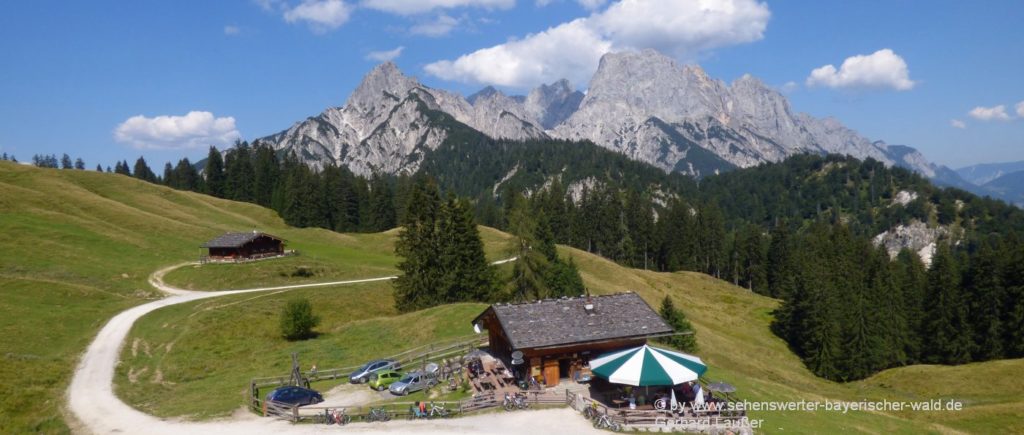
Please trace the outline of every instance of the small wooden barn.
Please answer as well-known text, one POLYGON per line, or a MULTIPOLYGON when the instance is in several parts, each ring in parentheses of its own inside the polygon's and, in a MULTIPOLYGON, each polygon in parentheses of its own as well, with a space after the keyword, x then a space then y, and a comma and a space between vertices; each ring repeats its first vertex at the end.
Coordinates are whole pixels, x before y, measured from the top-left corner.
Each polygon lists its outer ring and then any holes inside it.
POLYGON ((584 366, 592 358, 610 351, 643 345, 648 338, 673 334, 673 329, 635 292, 600 296, 552 299, 516 304, 493 304, 471 322, 475 325, 488 331, 491 354, 510 366, 522 366, 528 375, 550 386, 557 385, 560 378, 572 378, 577 369, 584 366), (513 364, 512 354, 516 351, 522 352, 523 364, 513 364))
POLYGON ((284 239, 265 233, 255 231, 249 232, 238 232, 226 233, 200 246, 208 250, 208 257, 212 260, 234 260, 260 258, 284 254, 284 239))

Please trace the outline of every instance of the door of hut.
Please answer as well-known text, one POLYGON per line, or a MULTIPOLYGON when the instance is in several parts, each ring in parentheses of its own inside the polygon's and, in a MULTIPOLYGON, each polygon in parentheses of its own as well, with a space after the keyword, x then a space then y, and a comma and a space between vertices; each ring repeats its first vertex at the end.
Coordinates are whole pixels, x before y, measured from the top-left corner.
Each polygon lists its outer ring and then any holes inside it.
POLYGON ((559 360, 555 359, 546 359, 543 364, 543 371, 546 384, 549 387, 557 386, 559 382, 560 374, 559 360))

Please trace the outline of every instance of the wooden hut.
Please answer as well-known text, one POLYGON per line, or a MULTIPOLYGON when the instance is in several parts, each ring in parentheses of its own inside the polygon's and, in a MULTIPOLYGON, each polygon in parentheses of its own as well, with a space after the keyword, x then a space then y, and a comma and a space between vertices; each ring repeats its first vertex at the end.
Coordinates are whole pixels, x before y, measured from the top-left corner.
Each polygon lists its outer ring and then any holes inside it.
POLYGON ((226 233, 200 246, 208 250, 208 257, 212 260, 231 260, 250 259, 284 255, 284 240, 275 236, 265 233, 255 231, 249 232, 226 233))
POLYGON ((601 296, 553 299, 517 304, 494 304, 474 319, 473 324, 488 331, 491 354, 510 365, 513 351, 522 351, 526 373, 549 386, 557 385, 560 378, 572 378, 576 368, 584 366, 591 358, 610 351, 642 345, 651 337, 669 335, 675 331, 635 292, 601 296))

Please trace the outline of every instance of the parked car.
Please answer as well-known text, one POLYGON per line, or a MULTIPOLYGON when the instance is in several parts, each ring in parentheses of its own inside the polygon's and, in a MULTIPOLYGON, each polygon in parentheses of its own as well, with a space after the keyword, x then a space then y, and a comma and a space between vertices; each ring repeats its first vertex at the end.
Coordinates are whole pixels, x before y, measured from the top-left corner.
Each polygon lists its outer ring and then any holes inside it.
POLYGON ((388 388, 392 384, 397 381, 402 377, 402 374, 393 370, 383 370, 370 374, 368 382, 369 387, 375 390, 382 391, 388 388))
POLYGON ((401 379, 391 384, 388 390, 395 395, 405 395, 428 388, 437 383, 436 377, 416 371, 405 374, 401 379))
POLYGON ((272 391, 266 396, 265 400, 283 404, 303 406, 319 403, 324 401, 322 395, 318 392, 314 390, 296 386, 283 386, 272 391))
POLYGON ((386 359, 382 360, 375 360, 367 363, 350 374, 350 383, 364 383, 368 381, 371 374, 383 370, 400 370, 400 365, 397 361, 390 359, 386 359))

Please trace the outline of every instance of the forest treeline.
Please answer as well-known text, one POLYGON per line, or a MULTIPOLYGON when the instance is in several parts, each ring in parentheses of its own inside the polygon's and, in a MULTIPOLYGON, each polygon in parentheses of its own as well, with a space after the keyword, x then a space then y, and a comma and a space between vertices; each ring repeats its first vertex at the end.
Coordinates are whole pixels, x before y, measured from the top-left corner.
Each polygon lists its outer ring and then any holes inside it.
POLYGON ((377 176, 366 178, 330 164, 317 171, 270 148, 239 143, 224 153, 211 148, 202 173, 186 159, 165 166, 162 177, 152 172, 140 157, 132 169, 125 160, 114 171, 177 188, 271 207, 290 225, 346 231, 382 231, 423 217, 421 207, 409 208, 412 200, 423 197, 422 176, 435 180, 441 223, 456 215, 515 234, 524 257, 507 287, 490 286, 486 292, 462 291, 434 295, 403 308, 455 301, 545 297, 579 292, 574 264, 541 247, 560 243, 597 254, 628 266, 663 271, 691 270, 706 273, 782 301, 772 327, 817 375, 836 380, 860 379, 885 368, 921 362, 955 364, 1024 355, 1024 212, 1005 203, 954 189, 942 189, 906 169, 885 167, 881 162, 838 156, 799 155, 780 162, 711 176, 697 181, 642 164, 592 145, 559 141, 495 142, 472 132, 454 131, 451 139, 424 159, 419 176, 377 176), (948 228, 928 267, 915 252, 905 251, 892 259, 870 239, 894 226, 917 221, 948 228))

